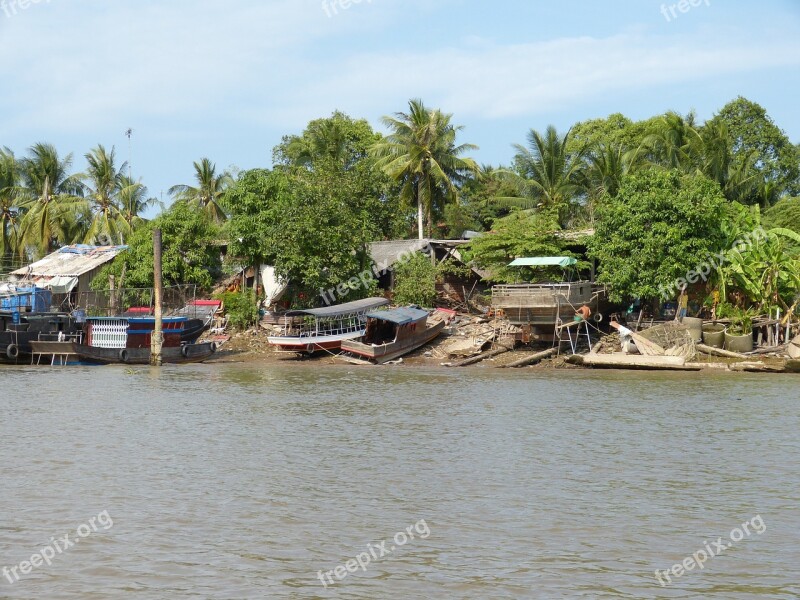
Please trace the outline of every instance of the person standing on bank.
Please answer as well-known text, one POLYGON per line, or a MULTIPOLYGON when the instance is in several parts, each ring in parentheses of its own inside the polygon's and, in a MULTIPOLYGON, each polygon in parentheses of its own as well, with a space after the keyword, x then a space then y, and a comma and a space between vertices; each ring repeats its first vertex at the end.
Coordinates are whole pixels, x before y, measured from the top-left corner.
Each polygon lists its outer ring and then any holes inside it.
POLYGON ((688 305, 688 295, 686 289, 686 285, 681 286, 681 292, 678 298, 676 314, 675 320, 681 321, 687 315, 688 305))

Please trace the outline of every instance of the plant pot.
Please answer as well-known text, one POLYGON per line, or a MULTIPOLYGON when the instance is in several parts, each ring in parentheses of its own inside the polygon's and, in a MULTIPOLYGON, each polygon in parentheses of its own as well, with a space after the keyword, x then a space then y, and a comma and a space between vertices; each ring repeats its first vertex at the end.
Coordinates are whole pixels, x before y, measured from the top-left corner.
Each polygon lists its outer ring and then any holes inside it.
POLYGON ((681 323, 686 326, 692 338, 696 342, 700 342, 702 338, 702 330, 703 320, 699 318, 691 317, 686 316, 682 318, 681 323))
POLYGON ((703 342, 707 345, 716 348, 723 348, 726 329, 724 325, 705 325, 702 329, 702 334, 703 342))
POLYGON ((751 352, 754 348, 752 331, 745 335, 732 335, 726 331, 725 334, 725 339, 724 348, 730 351, 742 353, 751 352))

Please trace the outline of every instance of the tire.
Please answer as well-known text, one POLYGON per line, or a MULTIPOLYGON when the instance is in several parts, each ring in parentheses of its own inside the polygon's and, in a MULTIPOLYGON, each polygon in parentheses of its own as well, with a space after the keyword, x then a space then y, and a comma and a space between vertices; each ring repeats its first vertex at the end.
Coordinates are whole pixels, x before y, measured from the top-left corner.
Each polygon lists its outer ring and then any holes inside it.
POLYGON ((217 350, 217 346, 216 342, 211 342, 210 348, 212 354, 216 352, 217 350))
POLYGON ((15 344, 9 344, 6 349, 6 356, 11 360, 15 360, 19 355, 19 347, 15 344))
POLYGON ((189 349, 188 345, 183 345, 181 348, 181 354, 184 358, 188 358, 189 353, 189 349))
POLYGON ((124 363, 128 363, 129 355, 127 350, 123 348, 119 351, 118 356, 120 361, 124 363))
POLYGON ((596 313, 594 317, 594 321, 597 323, 601 323, 602 322, 604 317, 603 316, 600 312, 596 313))
POLYGON ((308 344, 306 348, 307 353, 309 354, 313 354, 316 350, 315 345, 313 344, 308 344))

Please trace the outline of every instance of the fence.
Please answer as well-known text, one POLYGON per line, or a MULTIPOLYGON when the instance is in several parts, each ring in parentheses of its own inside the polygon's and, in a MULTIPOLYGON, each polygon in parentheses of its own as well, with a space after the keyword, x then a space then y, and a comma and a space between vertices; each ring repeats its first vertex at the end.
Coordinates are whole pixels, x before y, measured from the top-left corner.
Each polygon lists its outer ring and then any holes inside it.
MULTIPOLYGON (((78 309, 84 311, 89 316, 144 316, 154 314, 154 288, 122 288, 113 290, 81 292, 64 301, 69 302, 69 306, 61 306, 61 310, 70 311, 78 309)), ((179 315, 194 318, 200 317, 204 308, 195 306, 196 294, 196 286, 191 284, 164 287, 162 295, 162 308, 164 316, 174 316, 179 315)))

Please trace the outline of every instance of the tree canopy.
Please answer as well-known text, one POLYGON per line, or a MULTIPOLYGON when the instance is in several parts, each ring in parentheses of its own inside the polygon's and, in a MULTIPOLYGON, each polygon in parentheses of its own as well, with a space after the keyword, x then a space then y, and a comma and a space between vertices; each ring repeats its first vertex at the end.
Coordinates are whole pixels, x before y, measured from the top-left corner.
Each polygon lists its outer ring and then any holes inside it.
POLYGON ((626 298, 655 298, 661 296, 664 289, 670 289, 678 278, 685 278, 687 271, 702 263, 721 246, 724 238, 720 225, 726 214, 726 200, 715 183, 702 175, 686 175, 677 170, 650 170, 626 176, 617 195, 605 197, 598 208, 596 231, 589 244, 590 255, 599 260, 600 281, 609 285, 611 299, 618 302, 626 298))

